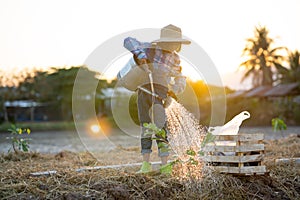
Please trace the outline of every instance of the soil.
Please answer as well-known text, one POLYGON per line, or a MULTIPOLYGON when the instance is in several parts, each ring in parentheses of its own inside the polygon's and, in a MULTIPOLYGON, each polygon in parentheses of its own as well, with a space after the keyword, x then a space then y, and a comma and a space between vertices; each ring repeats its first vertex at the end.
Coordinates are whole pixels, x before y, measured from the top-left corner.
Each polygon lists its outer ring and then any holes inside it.
MULTIPOLYGON (((86 151, 93 152, 107 152, 115 149, 119 147, 131 148, 132 147, 139 146, 140 143, 139 134, 140 136, 139 129, 131 129, 126 132, 122 131, 118 129, 113 129, 108 132, 110 133, 102 134, 101 133, 95 134, 91 133, 88 131, 51 131, 37 132, 33 130, 29 137, 30 141, 29 142, 31 151, 42 153, 50 153, 55 154, 65 150, 76 152, 82 152, 86 151)), ((293 135, 300 134, 300 126, 289 126, 288 129, 282 132, 274 132, 271 127, 243 127, 240 129, 240 133, 264 133, 266 140, 270 140, 279 139, 293 135)), ((10 139, 9 140, 10 134, 6 133, 0 133, 0 153, 7 153, 11 146, 10 139)), ((26 135, 22 137, 28 137, 26 135)))
MULTIPOLYGON (((0 199, 300 199, 300 166, 292 162, 284 164, 275 164, 275 159, 280 158, 291 158, 300 157, 300 139, 298 135, 294 135, 276 140, 265 140, 265 153, 264 164, 269 172, 264 175, 237 176, 212 172, 205 175, 200 179, 192 178, 183 180, 175 174, 171 176, 162 175, 156 171, 149 174, 136 174, 138 166, 113 169, 88 170, 80 172, 74 171, 78 168, 140 162, 140 152, 138 145, 130 145, 124 142, 124 145, 120 145, 116 142, 113 148, 109 148, 105 151, 93 152, 82 151, 78 152, 64 150, 54 153, 42 153, 38 152, 24 153, 3 153, 0 157, 0 199), (56 170, 57 174, 37 176, 31 176, 32 172, 50 171, 48 170, 56 170)), ((156 151, 153 155, 152 160, 157 160, 156 151)))

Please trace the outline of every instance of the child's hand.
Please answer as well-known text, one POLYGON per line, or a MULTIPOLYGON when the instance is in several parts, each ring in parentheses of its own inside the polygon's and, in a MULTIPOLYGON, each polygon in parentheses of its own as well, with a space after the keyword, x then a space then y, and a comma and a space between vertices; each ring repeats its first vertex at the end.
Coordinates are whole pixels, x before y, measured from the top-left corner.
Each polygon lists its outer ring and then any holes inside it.
POLYGON ((148 59, 139 59, 138 62, 139 65, 143 65, 148 63, 147 60, 148 59))
POLYGON ((178 72, 180 73, 182 71, 182 67, 180 66, 174 66, 173 69, 178 72))

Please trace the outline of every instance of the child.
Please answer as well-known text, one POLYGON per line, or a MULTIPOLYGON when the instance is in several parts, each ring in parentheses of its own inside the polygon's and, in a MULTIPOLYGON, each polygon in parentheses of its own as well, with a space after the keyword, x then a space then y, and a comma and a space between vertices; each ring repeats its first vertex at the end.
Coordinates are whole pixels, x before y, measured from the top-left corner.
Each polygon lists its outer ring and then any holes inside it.
MULTIPOLYGON (((156 98, 152 95, 138 88, 138 112, 140 124, 142 128, 141 147, 141 152, 143 156, 143 163, 139 172, 144 173, 151 171, 151 164, 149 163, 152 144, 151 136, 145 134, 145 128, 142 124, 151 122, 155 123, 158 128, 165 128, 166 122, 166 118, 162 100, 167 98, 168 94, 174 93, 177 94, 184 91, 186 83, 186 78, 181 74, 180 57, 176 52, 180 52, 182 44, 189 44, 191 42, 182 38, 181 29, 173 25, 169 25, 162 28, 161 31, 160 39, 156 40, 151 43, 144 43, 140 42, 134 38, 129 37, 124 40, 124 47, 133 53, 135 62, 145 71, 151 73, 153 80, 153 88, 148 80, 141 87, 158 95, 161 98, 156 98), (150 112, 154 112, 152 117, 150 112)), ((166 166, 167 164, 169 153, 168 151, 163 151, 159 148, 159 155, 161 158, 162 166, 166 166)), ((162 141, 157 140, 158 147, 162 141)))

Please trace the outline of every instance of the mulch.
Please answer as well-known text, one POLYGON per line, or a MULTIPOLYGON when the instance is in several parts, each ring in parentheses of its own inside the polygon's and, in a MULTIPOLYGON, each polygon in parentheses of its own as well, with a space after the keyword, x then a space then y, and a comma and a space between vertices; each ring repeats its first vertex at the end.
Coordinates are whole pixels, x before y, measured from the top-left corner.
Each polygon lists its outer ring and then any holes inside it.
POLYGON ((73 169, 113 164, 130 163, 140 161, 139 147, 124 148, 120 146, 114 150, 109 152, 102 152, 94 155, 88 152, 78 153, 67 151, 63 151, 57 154, 42 154, 34 152, 30 153, 10 153, 0 155, 0 199, 300 199, 300 166, 294 163, 275 164, 275 159, 280 158, 289 158, 300 157, 300 138, 296 136, 292 136, 284 139, 265 141, 265 145, 266 149, 264 161, 268 171, 265 175, 241 176, 236 176, 228 174, 222 174, 212 171, 202 171, 200 178, 192 175, 182 178, 179 173, 174 172, 173 176, 167 176, 156 172, 148 174, 136 174, 138 167, 132 167, 113 169, 89 170, 77 172, 73 169), (56 169, 57 173, 51 175, 31 176, 31 172, 48 171, 56 169))

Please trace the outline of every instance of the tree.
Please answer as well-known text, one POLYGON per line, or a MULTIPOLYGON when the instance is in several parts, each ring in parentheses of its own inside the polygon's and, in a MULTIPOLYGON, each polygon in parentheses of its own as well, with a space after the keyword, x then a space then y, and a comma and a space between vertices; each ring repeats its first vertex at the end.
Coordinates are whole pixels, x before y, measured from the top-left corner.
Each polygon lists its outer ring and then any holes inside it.
POLYGON ((65 68, 61 68, 57 69, 52 73, 47 76, 47 85, 51 85, 51 94, 50 96, 52 101, 55 101, 60 108, 62 115, 63 119, 66 120, 72 120, 72 99, 74 83, 78 74, 78 72, 81 68, 81 76, 84 72, 84 80, 81 80, 82 84, 82 95, 90 95, 90 93, 87 93, 84 89, 84 85, 89 85, 91 82, 96 81, 96 77, 97 73, 93 71, 90 71, 87 67, 83 66, 78 66, 80 67, 72 67, 67 69, 65 68))
POLYGON ((280 83, 291 83, 300 82, 300 52, 296 50, 297 51, 291 52, 289 52, 288 59, 288 63, 289 67, 287 67, 277 66, 278 74, 277 80, 278 79, 280 83))
MULTIPOLYGON (((11 79, 13 80, 11 86, 6 86, 4 81, 0 82, 0 93, 2 94, 0 97, 0 118, 2 111, 4 114, 4 104, 6 101, 23 100, 34 100, 32 101, 48 104, 51 108, 52 112, 56 114, 57 119, 70 120, 72 119, 72 98, 83 99, 85 102, 89 97, 95 98, 95 110, 98 111, 103 99, 98 97, 101 96, 103 88, 114 87, 116 83, 116 79, 110 82, 104 79, 99 79, 100 75, 98 72, 92 71, 85 66, 76 66, 78 67, 64 68, 53 68, 47 71, 39 70, 35 69, 31 71, 25 71, 18 75, 13 74, 11 79), (76 94, 78 96, 73 96, 73 91, 75 79, 80 88, 76 94), (96 83, 95 89, 91 92, 91 86, 95 85, 96 83)), ((0 78, 4 77, 4 73, 0 72, 0 78)))
POLYGON ((263 85, 272 85, 274 80, 273 79, 273 73, 272 69, 282 66, 283 56, 277 53, 281 50, 286 48, 280 47, 272 48, 274 42, 275 41, 268 36, 269 32, 266 27, 255 27, 254 38, 248 38, 247 40, 246 47, 244 48, 242 56, 246 57, 248 59, 240 64, 240 68, 246 68, 246 72, 243 77, 242 81, 252 76, 252 85, 255 87, 263 85))
POLYGON ((100 75, 94 71, 90 71, 87 67, 83 66, 76 66, 78 67, 64 68, 52 68, 51 71, 35 71, 26 77, 21 81, 16 89, 18 95, 13 99, 32 100, 38 102, 42 102, 49 103, 53 106, 59 111, 61 111, 61 115, 64 120, 72 120, 72 107, 73 89, 75 80, 78 75, 78 71, 81 70, 80 75, 81 73, 82 77, 79 81, 82 88, 80 91, 80 95, 84 97, 85 96, 95 94, 90 91, 86 91, 85 88, 94 83, 98 81, 98 84, 95 93, 101 93, 101 88, 109 87, 112 84, 108 84, 106 80, 99 80, 97 77, 100 75))

